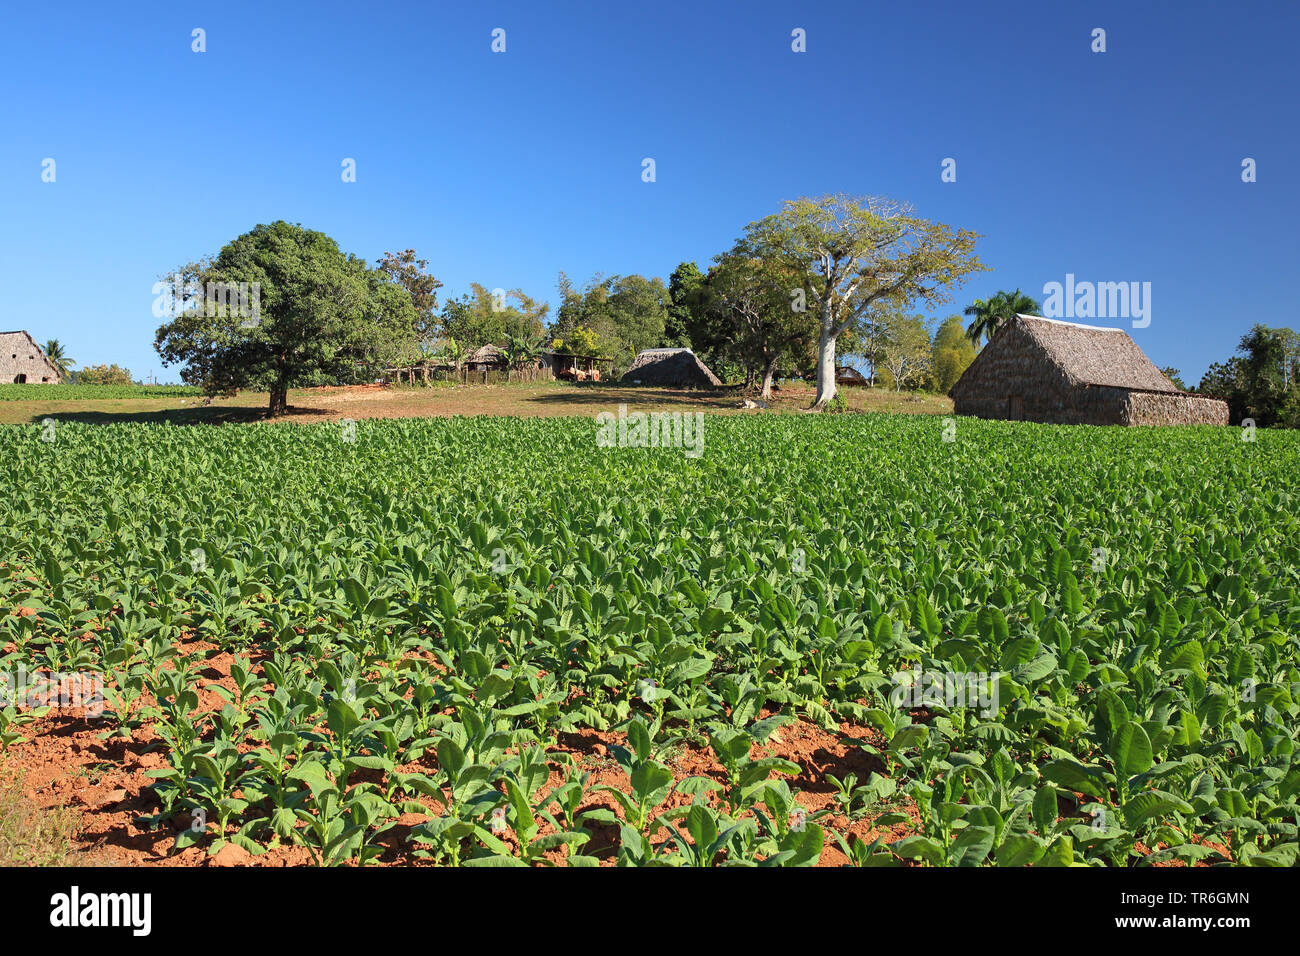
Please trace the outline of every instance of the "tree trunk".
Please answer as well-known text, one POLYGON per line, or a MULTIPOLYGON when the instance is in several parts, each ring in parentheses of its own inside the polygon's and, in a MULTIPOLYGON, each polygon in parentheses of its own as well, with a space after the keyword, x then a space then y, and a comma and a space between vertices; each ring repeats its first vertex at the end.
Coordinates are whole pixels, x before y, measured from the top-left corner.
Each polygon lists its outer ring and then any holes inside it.
POLYGON ((836 339, 824 325, 819 337, 817 373, 817 391, 813 408, 823 408, 835 397, 837 389, 835 378, 836 366, 836 339))
POLYGON ((271 386, 269 404, 269 418, 275 418, 284 415, 287 408, 287 386, 282 383, 276 383, 271 386))
POLYGON ((764 374, 760 396, 763 400, 770 400, 772 397, 772 387, 777 365, 777 361, 774 356, 768 363, 766 368, 764 374))

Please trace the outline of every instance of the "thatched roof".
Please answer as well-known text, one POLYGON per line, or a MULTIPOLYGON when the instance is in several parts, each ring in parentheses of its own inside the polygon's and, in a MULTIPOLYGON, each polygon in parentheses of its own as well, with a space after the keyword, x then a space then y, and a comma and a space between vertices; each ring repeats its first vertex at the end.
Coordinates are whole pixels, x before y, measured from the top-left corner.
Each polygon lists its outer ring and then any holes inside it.
POLYGON ((624 384, 638 383, 644 385, 663 387, 693 387, 702 388, 722 385, 720 381, 699 359, 689 348, 660 348, 641 351, 622 378, 624 384))
POLYGON ((501 348, 491 344, 482 346, 469 355, 464 361, 468 364, 506 364, 506 357, 501 348))
POLYGON ((1179 390, 1147 357, 1124 330, 1083 325, 1019 314, 999 330, 949 392, 957 415, 1066 424, 1115 425, 1228 424, 1227 403, 1179 390))
POLYGON ((1127 333, 1121 329, 1091 326, 1034 316, 1017 315, 1016 319, 1075 384, 1097 385, 1156 392, 1181 392, 1151 361, 1127 333))
POLYGON ((950 394, 958 393, 964 380, 973 380, 985 374, 984 366, 1000 353, 998 338, 1024 333, 1039 347, 1072 385, 1106 386, 1141 391, 1183 394, 1151 361, 1127 333, 1121 329, 1086 325, 1041 317, 1018 314, 1012 321, 1003 326, 954 386, 950 394))

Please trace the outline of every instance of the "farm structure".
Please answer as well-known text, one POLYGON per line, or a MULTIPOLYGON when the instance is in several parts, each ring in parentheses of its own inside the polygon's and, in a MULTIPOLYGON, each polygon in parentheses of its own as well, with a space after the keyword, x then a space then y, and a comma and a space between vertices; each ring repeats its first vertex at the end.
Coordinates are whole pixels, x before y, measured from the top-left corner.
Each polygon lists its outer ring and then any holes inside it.
POLYGON ((576 382, 589 381, 598 382, 608 375, 609 366, 611 361, 608 357, 561 352, 548 351, 541 354, 540 362, 543 367, 550 369, 555 378, 576 382), (606 369, 602 373, 602 366, 606 369))
POLYGON ((621 379, 622 383, 674 388, 706 388, 720 386, 721 382, 714 374, 689 348, 658 348, 644 350, 639 353, 631 366, 621 379))
POLYGON ((949 392, 957 415, 1063 424, 1124 425, 1228 424, 1228 405, 1222 400, 1181 391, 1157 368, 1125 331, 1019 314, 999 330, 949 392))
POLYGON ((505 352, 496 345, 486 344, 472 352, 465 360, 464 365, 469 371, 487 371, 498 370, 505 371, 508 367, 508 362, 505 352))
POLYGON ((30 334, 25 331, 0 332, 0 382, 15 383, 58 383, 62 380, 59 372, 30 334))
POLYGON ((547 350, 519 365, 511 366, 503 349, 489 344, 476 349, 458 366, 440 358, 410 366, 390 367, 382 370, 383 380, 400 383, 459 382, 463 384, 495 384, 507 382, 543 382, 557 379, 576 382, 597 382, 609 377, 610 358, 605 356, 585 355, 547 350))

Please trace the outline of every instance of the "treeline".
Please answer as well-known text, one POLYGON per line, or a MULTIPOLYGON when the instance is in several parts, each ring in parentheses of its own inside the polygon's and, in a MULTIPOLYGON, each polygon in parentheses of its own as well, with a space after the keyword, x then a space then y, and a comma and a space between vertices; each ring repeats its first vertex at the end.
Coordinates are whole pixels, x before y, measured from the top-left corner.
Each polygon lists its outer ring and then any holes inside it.
POLYGON ((1300 334, 1289 328, 1273 328, 1257 323, 1240 340, 1237 353, 1224 362, 1211 365, 1194 391, 1228 401, 1231 422, 1236 423, 1249 419, 1259 426, 1300 427, 1300 334))
MULTIPOLYGON (((144 387, 144 382, 135 382, 129 369, 113 364, 93 364, 76 371, 76 360, 69 355, 63 343, 57 339, 49 339, 41 347, 46 358, 58 372, 60 382, 69 382, 75 385, 90 386, 133 386, 144 387)), ((198 390, 191 388, 183 388, 175 394, 195 394, 198 390)), ((98 393, 103 397, 107 397, 107 392, 98 393)))
POLYGON ((946 377, 940 370, 963 360, 949 346, 954 330, 933 336, 914 310, 948 301, 951 289, 984 267, 974 253, 976 234, 918 217, 907 204, 881 198, 830 195, 785 202, 781 211, 749 224, 731 248, 715 257, 707 273, 686 262, 665 283, 639 275, 597 276, 579 288, 561 273, 557 314, 522 291, 472 285, 469 292, 439 304, 440 282, 414 250, 386 254, 374 265, 342 251, 329 236, 282 221, 260 226, 228 243, 214 258, 188 263, 173 274, 173 317, 156 331, 155 346, 165 365, 183 364, 182 378, 212 394, 239 388, 266 389, 272 417, 285 411, 288 388, 364 380, 380 369, 444 362, 455 365, 483 344, 499 346, 511 364, 526 364, 544 347, 610 358, 616 369, 627 366, 640 349, 666 345, 691 346, 727 377, 761 385, 766 394, 778 373, 812 375, 817 383, 814 407, 823 407, 836 395, 837 354, 857 355, 901 387, 946 377))
MULTIPOLYGON (((695 262, 682 263, 670 278, 670 344, 689 346, 725 381, 741 382, 767 396, 776 377, 815 379, 819 361, 817 328, 783 309, 784 302, 755 303, 739 290, 725 260, 702 275, 695 262)), ((973 361, 977 350, 959 315, 951 315, 941 321, 895 309, 878 309, 863 315, 839 336, 840 367, 854 368, 870 384, 898 389, 946 392, 973 361)))
POLYGON ((110 365, 100 364, 92 365, 70 373, 69 378, 74 384, 87 385, 116 385, 121 386, 137 384, 133 378, 130 370, 119 366, 115 363, 110 365))
POLYGON ((579 288, 562 272, 558 279, 559 306, 552 317, 549 304, 538 302, 520 290, 488 289, 474 282, 469 293, 444 303, 433 336, 425 341, 420 353, 455 364, 486 343, 500 347, 513 365, 531 360, 544 347, 571 353, 609 359, 615 368, 626 368, 640 350, 667 344, 680 344, 668 331, 670 298, 662 279, 635 275, 596 276, 579 288))
MULTIPOLYGON (((554 348, 610 358, 616 370, 628 366, 640 349, 664 346, 691 347, 724 381, 741 382, 767 396, 779 375, 815 379, 819 406, 834 395, 839 356, 866 369, 866 379, 900 388, 928 388, 947 391, 974 358, 974 343, 957 315, 936 326, 908 308, 947 301, 949 290, 971 273, 985 269, 974 255, 974 234, 915 217, 907 205, 873 197, 825 196, 786 203, 780 212, 750 224, 730 249, 714 257, 706 272, 695 262, 681 262, 665 285, 660 279, 633 275, 593 278, 579 289, 563 272, 559 278, 560 307, 546 331, 554 348)), ((475 286, 475 294, 456 306, 461 317, 476 316, 478 323, 444 321, 443 333, 459 347, 463 339, 513 341, 515 333, 484 313, 485 291, 475 286)), ((543 335, 540 315, 522 329, 529 334, 543 335)))
MULTIPOLYGON (((695 262, 683 262, 674 270, 667 285, 659 278, 636 275, 595 276, 579 288, 563 271, 558 278, 559 306, 555 313, 517 289, 491 291, 474 282, 469 293, 445 303, 420 356, 456 365, 483 343, 499 346, 511 360, 527 361, 542 347, 609 359, 616 370, 628 367, 641 349, 659 347, 691 347, 723 380, 762 389, 778 376, 812 378, 817 370, 816 329, 783 295, 763 304, 748 295, 724 256, 704 274, 695 262)), ((864 316, 839 338, 845 364, 861 367, 867 382, 895 388, 947 392, 977 353, 960 316, 954 314, 941 322, 895 310, 883 310, 864 316)))

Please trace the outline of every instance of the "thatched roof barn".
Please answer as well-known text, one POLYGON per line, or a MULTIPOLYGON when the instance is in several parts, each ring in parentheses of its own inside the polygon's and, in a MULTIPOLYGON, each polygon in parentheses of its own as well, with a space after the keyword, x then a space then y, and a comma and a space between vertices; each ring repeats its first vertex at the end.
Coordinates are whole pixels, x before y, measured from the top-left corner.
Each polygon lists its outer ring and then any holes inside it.
POLYGON ((958 415, 1067 424, 1121 425, 1228 424, 1228 407, 1224 401, 1181 391, 1154 365, 1127 333, 1120 329, 1096 327, 1019 314, 999 330, 949 392, 958 415))
POLYGON ((720 386, 721 382, 699 359, 689 348, 659 348, 641 351, 621 380, 623 384, 636 384, 659 387, 686 388, 704 388, 720 386))
POLYGON ((464 365, 471 371, 478 371, 505 369, 509 366, 506 356, 502 349, 492 344, 482 346, 469 355, 464 361, 464 365))
POLYGON ((48 359, 42 349, 27 331, 0 332, 0 383, 59 383, 62 379, 57 369, 48 359))

